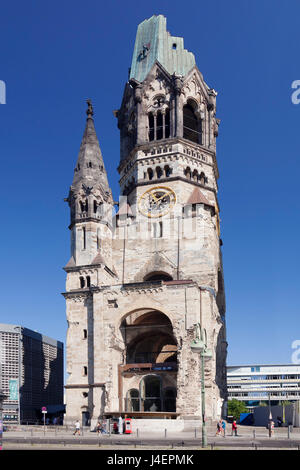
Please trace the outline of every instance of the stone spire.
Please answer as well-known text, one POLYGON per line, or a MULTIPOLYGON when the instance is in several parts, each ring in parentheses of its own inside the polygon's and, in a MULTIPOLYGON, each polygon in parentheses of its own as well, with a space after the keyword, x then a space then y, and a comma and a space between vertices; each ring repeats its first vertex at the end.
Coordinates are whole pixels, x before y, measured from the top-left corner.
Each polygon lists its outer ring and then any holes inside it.
POLYGON ((72 185, 72 189, 76 191, 82 188, 82 186, 92 189, 100 189, 103 194, 110 195, 111 191, 109 187, 107 176, 101 151, 95 129, 93 117, 93 108, 91 100, 87 100, 88 108, 86 112, 87 116, 86 125, 82 140, 76 165, 72 185))

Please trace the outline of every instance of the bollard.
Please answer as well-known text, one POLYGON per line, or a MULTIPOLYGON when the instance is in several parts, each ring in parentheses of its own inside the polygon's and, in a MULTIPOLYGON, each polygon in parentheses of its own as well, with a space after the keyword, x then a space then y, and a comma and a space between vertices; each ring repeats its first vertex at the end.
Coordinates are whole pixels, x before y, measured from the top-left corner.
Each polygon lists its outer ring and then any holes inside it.
POLYGON ((197 428, 195 428, 195 438, 197 438, 197 428))
POLYGON ((255 440, 256 437, 255 430, 253 430, 253 437, 255 440))
POLYGON ((214 446, 214 444, 211 444, 211 450, 213 450, 214 446))
POLYGON ((137 439, 139 436, 139 429, 137 427, 137 439))
POLYGON ((165 439, 167 436, 167 429, 165 429, 165 439))
POLYGON ((287 436, 289 440, 290 438, 290 425, 288 425, 288 436, 287 436))

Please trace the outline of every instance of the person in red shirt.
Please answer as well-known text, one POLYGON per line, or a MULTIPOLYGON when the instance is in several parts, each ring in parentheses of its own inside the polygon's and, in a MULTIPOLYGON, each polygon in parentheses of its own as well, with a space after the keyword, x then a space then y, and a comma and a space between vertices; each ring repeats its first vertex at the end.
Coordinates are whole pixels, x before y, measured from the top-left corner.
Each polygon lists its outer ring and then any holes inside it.
POLYGON ((237 424, 235 418, 232 423, 232 435, 235 434, 233 435, 237 436, 237 424))

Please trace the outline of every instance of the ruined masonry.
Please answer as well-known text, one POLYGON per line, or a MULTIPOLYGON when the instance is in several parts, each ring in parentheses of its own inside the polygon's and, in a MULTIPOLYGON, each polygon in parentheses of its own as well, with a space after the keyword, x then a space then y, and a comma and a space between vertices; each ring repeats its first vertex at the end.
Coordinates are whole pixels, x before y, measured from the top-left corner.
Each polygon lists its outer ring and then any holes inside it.
POLYGON ((84 425, 94 426, 100 417, 127 415, 146 425, 156 419, 164 419, 164 428, 187 429, 192 423, 201 425, 202 414, 201 393, 201 355, 190 346, 200 338, 199 331, 204 332, 211 358, 204 363, 205 403, 205 419, 213 422, 221 417, 226 403, 226 355, 225 302, 219 219, 216 149, 219 121, 216 117, 216 92, 206 84, 192 54, 184 49, 183 38, 171 36, 166 27, 166 18, 160 14, 144 21, 138 27, 130 72, 120 109, 114 112, 120 132, 120 198, 118 205, 113 199, 95 129, 92 103, 88 101, 86 125, 67 201, 70 207, 71 257, 64 269, 67 274, 66 288, 67 344, 66 424, 80 419, 84 425))

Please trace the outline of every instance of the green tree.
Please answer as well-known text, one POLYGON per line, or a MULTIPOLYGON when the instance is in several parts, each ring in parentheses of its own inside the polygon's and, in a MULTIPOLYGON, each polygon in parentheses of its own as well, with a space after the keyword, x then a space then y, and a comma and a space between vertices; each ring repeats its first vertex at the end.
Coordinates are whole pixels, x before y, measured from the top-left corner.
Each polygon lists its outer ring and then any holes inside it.
POLYGON ((230 416, 234 416, 235 418, 239 418, 240 414, 248 412, 248 410, 244 402, 234 399, 228 401, 228 415, 230 416))

